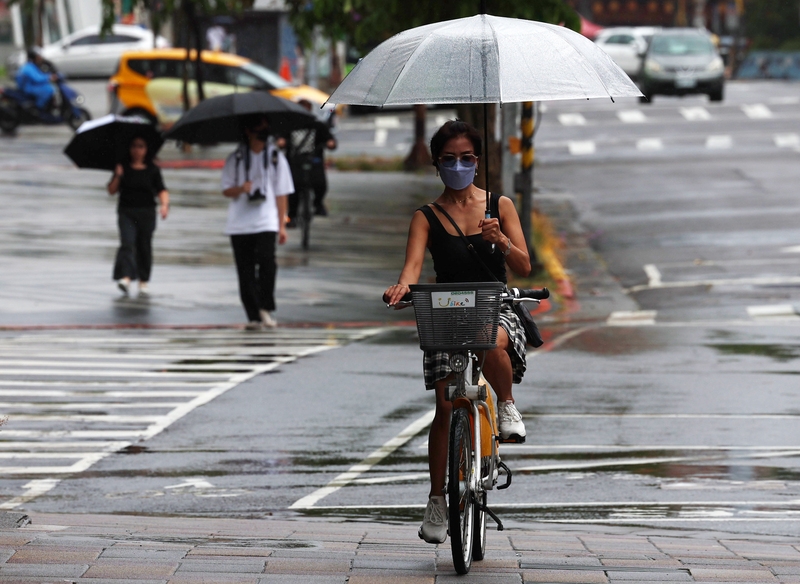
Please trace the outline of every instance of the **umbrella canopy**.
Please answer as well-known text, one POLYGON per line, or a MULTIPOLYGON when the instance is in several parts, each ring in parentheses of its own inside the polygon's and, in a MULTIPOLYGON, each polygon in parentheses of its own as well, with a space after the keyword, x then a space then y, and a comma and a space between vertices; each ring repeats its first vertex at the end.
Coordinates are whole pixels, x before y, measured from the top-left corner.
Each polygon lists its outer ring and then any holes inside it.
POLYGON ((496 103, 610 97, 641 96, 639 89, 605 52, 584 36, 564 27, 533 21, 480 14, 475 16, 426 25, 404 31, 383 42, 360 61, 327 101, 332 103, 368 105, 373 106, 425 104, 496 103))
POLYGON ((270 128, 273 133, 284 135, 294 130, 314 126, 316 117, 298 104, 263 91, 253 91, 245 93, 234 93, 206 99, 184 114, 166 134, 165 138, 178 140, 189 143, 207 144, 221 142, 239 142, 243 139, 240 121, 243 117, 254 114, 266 114, 270 121, 270 128))
POLYGON ((163 139, 154 125, 147 120, 136 116, 126 117, 110 114, 94 120, 83 122, 63 152, 80 168, 90 168, 104 170, 114 170, 115 166, 123 160, 133 138, 138 137, 144 138, 148 145, 148 157, 153 158, 163 144, 163 139))

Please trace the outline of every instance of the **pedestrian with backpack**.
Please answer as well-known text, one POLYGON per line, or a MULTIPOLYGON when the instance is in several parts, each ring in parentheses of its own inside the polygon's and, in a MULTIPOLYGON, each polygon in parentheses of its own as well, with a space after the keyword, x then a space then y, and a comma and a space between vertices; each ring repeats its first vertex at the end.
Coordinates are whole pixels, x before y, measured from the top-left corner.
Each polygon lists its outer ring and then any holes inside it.
POLYGON ((285 157, 270 139, 270 127, 268 117, 262 114, 254 114, 242 118, 243 140, 236 150, 227 157, 222 173, 222 194, 230 200, 225 234, 230 236, 237 271, 240 295, 248 320, 247 330, 257 330, 278 326, 275 318, 276 244, 284 244, 287 239, 286 226, 287 198, 294 190, 290 167, 285 157))

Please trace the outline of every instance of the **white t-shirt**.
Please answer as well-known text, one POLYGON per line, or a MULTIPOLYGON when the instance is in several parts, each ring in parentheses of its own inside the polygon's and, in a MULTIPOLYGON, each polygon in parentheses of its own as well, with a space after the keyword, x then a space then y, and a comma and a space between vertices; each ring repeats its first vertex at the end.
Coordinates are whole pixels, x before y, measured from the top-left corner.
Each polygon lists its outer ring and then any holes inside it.
MULTIPOLYGON (((288 162, 284 154, 271 144, 267 147, 266 168, 264 166, 264 152, 258 153, 249 152, 250 158, 249 178, 252 182, 251 194, 260 189, 266 200, 251 201, 245 192, 230 200, 225 235, 250 234, 265 232, 277 232, 279 227, 276 197, 289 195, 294 192, 294 186, 288 162)), ((242 184, 247 181, 244 158, 237 160, 238 149, 229 155, 223 168, 221 184, 223 190, 242 184)))

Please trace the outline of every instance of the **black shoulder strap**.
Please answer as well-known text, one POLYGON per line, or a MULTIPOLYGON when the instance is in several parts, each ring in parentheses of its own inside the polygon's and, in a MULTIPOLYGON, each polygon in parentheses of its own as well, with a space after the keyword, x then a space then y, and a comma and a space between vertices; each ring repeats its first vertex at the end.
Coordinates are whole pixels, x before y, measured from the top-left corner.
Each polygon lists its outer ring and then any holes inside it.
POLYGON ((494 281, 499 281, 498 279, 483 261, 480 257, 472 244, 463 233, 459 226, 452 218, 438 203, 434 202, 433 206, 443 214, 452 224, 474 258, 484 269, 486 273, 490 275, 494 281))

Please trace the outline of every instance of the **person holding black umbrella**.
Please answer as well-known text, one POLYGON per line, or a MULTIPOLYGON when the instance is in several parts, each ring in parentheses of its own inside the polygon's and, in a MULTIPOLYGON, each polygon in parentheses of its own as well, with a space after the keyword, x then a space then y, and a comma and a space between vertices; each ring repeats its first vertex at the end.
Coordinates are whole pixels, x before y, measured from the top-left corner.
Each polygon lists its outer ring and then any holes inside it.
POLYGON ((108 184, 107 189, 110 195, 119 194, 118 211, 118 222, 121 243, 118 250, 114 267, 113 278, 125 296, 129 295, 132 281, 139 280, 139 296, 147 296, 149 292, 148 286, 152 268, 152 239, 156 226, 155 202, 157 198, 161 218, 166 219, 169 212, 169 193, 165 186, 160 170, 153 162, 154 152, 143 135, 131 138, 127 152, 116 166, 111 180, 108 184))
POLYGON ((275 317, 275 285, 277 266, 275 258, 276 244, 284 244, 287 239, 286 225, 287 196, 295 190, 288 161, 276 146, 270 142, 270 123, 267 115, 256 113, 240 117, 240 126, 243 130, 242 143, 226 160, 222 173, 223 195, 230 199, 225 233, 230 236, 237 271, 240 295, 248 320, 247 329, 252 330, 278 326, 275 317))

